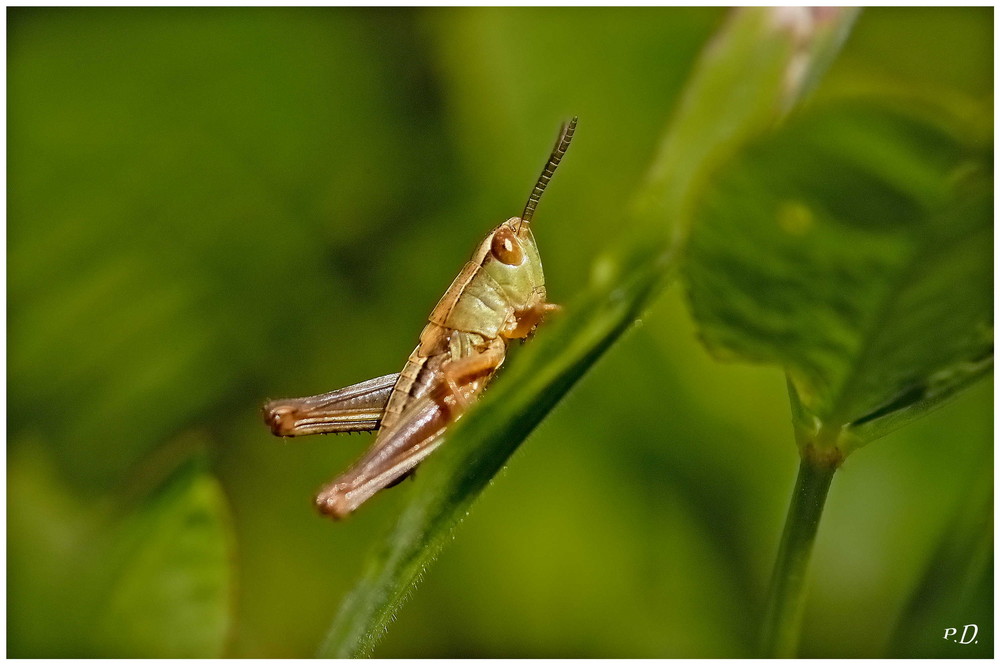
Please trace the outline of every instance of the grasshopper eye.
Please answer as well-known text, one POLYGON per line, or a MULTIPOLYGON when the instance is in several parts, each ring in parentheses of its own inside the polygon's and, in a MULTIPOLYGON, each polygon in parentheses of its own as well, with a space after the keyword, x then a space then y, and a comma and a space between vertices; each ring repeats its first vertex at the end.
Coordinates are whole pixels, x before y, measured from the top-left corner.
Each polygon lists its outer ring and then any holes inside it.
POLYGON ((519 265, 523 259, 523 252, 515 233, 506 226, 503 226, 494 233, 491 243, 491 252, 494 258, 507 265, 519 265))

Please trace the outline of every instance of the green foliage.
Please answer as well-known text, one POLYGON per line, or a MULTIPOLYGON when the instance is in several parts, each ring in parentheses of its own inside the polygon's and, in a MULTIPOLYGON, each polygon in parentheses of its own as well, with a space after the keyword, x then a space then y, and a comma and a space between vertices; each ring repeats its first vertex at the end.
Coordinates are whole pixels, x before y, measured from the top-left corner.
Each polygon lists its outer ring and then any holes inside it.
POLYGON ((835 449, 840 457, 926 412, 992 369, 992 151, 939 123, 872 104, 815 108, 784 129, 751 146, 722 170, 705 193, 691 235, 685 270, 692 306, 706 343, 721 355, 777 364, 787 369, 795 406, 795 425, 800 445, 835 449))
POLYGON ((18 611, 12 618, 11 654, 16 656, 187 657, 221 656, 231 623, 233 538, 227 506, 218 483, 206 470, 203 457, 188 460, 148 496, 140 499, 134 508, 122 514, 110 509, 108 502, 87 506, 78 505, 58 478, 43 448, 33 444, 10 460, 9 480, 19 502, 10 513, 11 527, 18 537, 9 550, 13 573, 9 596, 18 611), (36 570, 36 575, 25 576, 23 570, 36 570))
MULTIPOLYGON (((845 128, 848 115, 913 129, 911 138, 862 135, 918 159, 890 185, 912 197, 911 175, 933 183, 951 162, 922 159, 921 137, 939 137, 946 157, 980 162, 992 148, 992 12, 982 9, 872 9, 861 13, 842 53, 788 128, 774 126, 795 103, 778 80, 789 42, 754 37, 772 24, 742 23, 744 61, 680 106, 698 56, 730 19, 724 10, 641 8, 371 9, 15 8, 8 12, 8 643, 11 656, 200 655, 287 657, 313 654, 364 565, 366 551, 401 514, 416 550, 397 538, 384 545, 409 577, 425 564, 498 466, 507 465, 378 648, 379 656, 742 656, 750 652, 778 523, 791 486, 785 382, 772 366, 719 365, 706 354, 680 295, 668 290, 625 335, 618 335, 663 279, 664 230, 696 232, 714 192, 729 192, 752 160, 777 161, 774 147, 808 124, 845 128), (315 393, 399 369, 428 311, 486 229, 520 210, 560 119, 580 114, 580 133, 535 219, 550 296, 568 309, 511 358, 480 410, 469 415, 415 480, 381 494, 346 524, 330 525, 311 511, 309 494, 371 443, 362 437, 276 442, 258 422, 264 398, 315 393), (653 157, 671 112, 673 147, 653 157), (625 217, 634 218, 638 237, 622 237, 625 217), (510 454, 546 412, 527 445, 510 454), (767 72, 767 86, 747 73, 767 72)), ((927 559, 941 537, 982 531, 953 529, 953 500, 991 458, 991 384, 982 381, 961 400, 865 449, 834 484, 818 541, 803 643, 808 656, 876 656, 885 652, 887 625, 918 631, 939 619, 898 610, 925 590, 927 559)), ((930 195, 943 202, 983 174, 967 175, 917 197, 920 233, 939 229, 930 195)), ((913 297, 934 293, 957 265, 941 252, 913 297)), ((369 570, 365 579, 398 598, 409 582, 369 570)), ((356 641, 377 601, 338 625, 356 641)), ((935 351, 934 367, 972 346, 961 336, 935 351)), ((937 583, 980 573, 954 556, 937 583)), ((991 600, 972 594, 970 616, 992 616, 991 600)), ((884 167, 844 184, 849 188, 884 181, 884 167)), ((929 386, 945 394, 960 383, 935 372, 929 386)), ((979 295, 951 292, 964 311, 979 295)), ((749 175, 747 195, 759 196, 758 174, 749 175)), ((841 30, 815 36, 836 46, 841 30)), ((817 82, 808 67, 801 91, 817 82)), ((715 222, 732 217, 712 207, 715 222)))
POLYGON ((230 526, 224 498, 216 480, 193 463, 177 472, 173 478, 120 527, 106 557, 119 564, 106 595, 96 631, 94 652, 113 657, 189 658, 222 655, 231 619, 232 584, 230 568, 232 559, 230 526))
POLYGON ((894 100, 875 98, 861 102, 819 104, 780 129, 769 131, 736 148, 707 178, 692 209, 682 268, 693 312, 702 338, 717 357, 777 364, 786 370, 796 437, 803 458, 776 561, 762 631, 763 655, 795 656, 805 606, 808 565, 833 472, 853 450, 908 423, 967 388, 992 370, 992 144, 977 137, 977 127, 941 107, 915 108, 894 100))

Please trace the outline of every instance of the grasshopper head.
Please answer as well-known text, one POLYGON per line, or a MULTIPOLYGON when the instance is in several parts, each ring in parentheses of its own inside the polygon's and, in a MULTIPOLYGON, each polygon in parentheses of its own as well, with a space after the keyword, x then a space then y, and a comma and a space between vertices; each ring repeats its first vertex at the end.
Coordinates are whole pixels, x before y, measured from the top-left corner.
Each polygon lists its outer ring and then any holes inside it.
POLYGON ((521 216, 509 219, 495 229, 487 238, 489 259, 484 261, 483 267, 501 286, 512 303, 521 307, 530 306, 545 301, 544 277, 536 245, 530 230, 531 220, 541 196, 569 146, 577 125, 577 118, 573 117, 570 122, 562 127, 554 148, 529 198, 521 216))
POLYGON ((521 308, 529 306, 537 301, 545 300, 544 277, 538 251, 528 223, 518 217, 513 217, 498 226, 488 237, 484 245, 488 244, 488 257, 483 262, 483 269, 502 288, 510 302, 521 308))
POLYGON ((536 245, 530 229, 532 217, 538 202, 568 146, 576 126, 577 119, 573 118, 568 125, 564 125, 556 145, 531 194, 521 216, 510 218, 492 230, 477 249, 467 267, 460 274, 432 312, 429 319, 432 323, 457 330, 477 333, 488 338, 496 337, 503 329, 506 336, 513 338, 526 335, 547 308, 543 272, 536 245), (511 309, 516 316, 516 321, 511 320, 511 309))

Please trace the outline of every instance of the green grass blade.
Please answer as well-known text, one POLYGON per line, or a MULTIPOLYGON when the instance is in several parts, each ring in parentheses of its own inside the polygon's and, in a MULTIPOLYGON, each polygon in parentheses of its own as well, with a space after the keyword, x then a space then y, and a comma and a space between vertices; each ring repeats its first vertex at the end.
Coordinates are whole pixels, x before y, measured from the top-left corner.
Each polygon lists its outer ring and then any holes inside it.
POLYGON ((992 656, 994 639, 990 628, 993 624, 994 608, 993 584, 994 538, 994 500, 992 467, 985 463, 940 538, 921 578, 911 592, 909 600, 901 613, 886 656, 896 658, 932 657, 937 658, 986 658, 992 656), (943 637, 946 627, 957 629, 948 640, 943 637), (971 629, 964 629, 969 625, 978 626, 978 635, 971 629))
POLYGON ((326 657, 344 657, 368 654, 429 562, 433 560, 475 500, 525 438, 580 377, 633 322, 667 276, 665 255, 660 262, 649 262, 626 283, 597 290, 581 299, 526 347, 502 379, 490 391, 490 395, 447 433, 445 444, 421 470, 419 491, 405 510, 379 554, 369 562, 357 587, 344 603, 319 655, 326 657))

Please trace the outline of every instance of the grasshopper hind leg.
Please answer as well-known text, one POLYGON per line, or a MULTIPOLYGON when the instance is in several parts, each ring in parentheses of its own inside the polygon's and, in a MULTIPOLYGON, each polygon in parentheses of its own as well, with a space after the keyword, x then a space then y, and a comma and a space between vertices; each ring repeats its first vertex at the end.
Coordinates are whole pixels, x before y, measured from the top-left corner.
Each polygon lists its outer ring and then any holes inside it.
POLYGON ((343 519, 380 490, 401 480, 410 473, 440 445, 444 429, 450 420, 448 409, 433 399, 425 397, 415 404, 406 413, 403 420, 392 431, 381 431, 372 448, 350 468, 323 488, 316 496, 316 505, 320 512, 335 519, 343 519))
POLYGON ((401 417, 391 428, 381 430, 372 448, 348 470, 322 489, 315 499, 320 512, 336 519, 344 518, 380 490, 399 483, 405 476, 412 474, 415 468, 440 445, 445 427, 457 420, 502 361, 505 343, 497 337, 484 349, 473 355, 443 363, 439 369, 436 382, 406 408, 401 417))
POLYGON ((313 434, 373 431, 379 429, 386 404, 400 374, 390 374, 326 393, 302 398, 292 398, 269 401, 263 408, 264 420, 275 436, 299 436, 313 434))
POLYGON ((385 487, 386 489, 394 487, 400 484, 406 480, 415 477, 417 469, 419 465, 417 465, 397 478, 388 483, 385 487))

